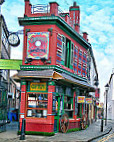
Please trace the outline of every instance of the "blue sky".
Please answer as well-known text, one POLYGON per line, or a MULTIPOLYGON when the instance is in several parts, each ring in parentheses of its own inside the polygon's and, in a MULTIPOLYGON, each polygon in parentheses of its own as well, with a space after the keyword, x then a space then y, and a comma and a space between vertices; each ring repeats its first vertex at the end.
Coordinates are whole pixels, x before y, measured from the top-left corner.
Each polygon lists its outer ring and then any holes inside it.
MULTIPOLYGON (((93 50, 97 66, 99 77, 99 86, 101 90, 101 101, 103 101, 104 86, 108 81, 114 67, 114 4, 113 0, 76 0, 77 3, 80 7, 80 21, 81 19, 80 27, 81 31, 85 32, 85 30, 88 34, 89 42, 91 43, 93 50)), ((24 0, 5 0, 5 2, 2 6, 2 14, 4 15, 7 26, 9 31, 14 31, 22 30, 22 27, 19 26, 18 21, 18 17, 23 17, 24 11, 24 0)), ((22 52, 23 40, 22 35, 19 35, 21 40, 21 43, 19 47, 15 48, 12 47, 11 52, 12 50, 11 58, 14 59, 21 59, 22 57, 22 52)), ((68 13, 69 7, 73 5, 74 0, 65 0, 59 1, 61 0, 56 0, 63 11, 67 11, 68 13)), ((52 0, 30 0, 30 1, 32 5, 39 4, 47 4, 52 0)))

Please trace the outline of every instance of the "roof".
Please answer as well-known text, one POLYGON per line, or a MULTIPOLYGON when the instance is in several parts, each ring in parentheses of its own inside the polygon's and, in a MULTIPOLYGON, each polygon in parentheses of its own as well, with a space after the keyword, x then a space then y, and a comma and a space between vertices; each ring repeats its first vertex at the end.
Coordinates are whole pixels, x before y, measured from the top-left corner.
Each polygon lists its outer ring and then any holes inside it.
POLYGON ((94 92, 95 90, 95 88, 87 82, 78 80, 70 76, 63 73, 62 74, 63 78, 64 76, 64 80, 68 81, 74 84, 79 85, 83 87, 88 88, 92 91, 94 92))
POLYGON ((59 79, 63 79, 62 75, 59 73, 51 69, 47 70, 35 71, 24 71, 22 70, 18 72, 17 76, 14 77, 21 78, 32 78, 30 77, 35 78, 48 78, 59 79))
POLYGON ((109 85, 111 81, 114 74, 114 73, 112 73, 109 80, 109 85))

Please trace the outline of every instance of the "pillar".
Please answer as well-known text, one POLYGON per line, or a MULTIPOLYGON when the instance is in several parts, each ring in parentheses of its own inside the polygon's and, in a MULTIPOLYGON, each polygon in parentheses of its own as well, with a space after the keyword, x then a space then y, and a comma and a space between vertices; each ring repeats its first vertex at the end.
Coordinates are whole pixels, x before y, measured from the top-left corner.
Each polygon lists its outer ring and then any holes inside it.
POLYGON ((53 121, 54 123, 54 117, 52 117, 52 112, 53 98, 53 94, 55 91, 55 83, 53 81, 49 81, 51 82, 48 82, 48 105, 47 118, 53 121))
MULTIPOLYGON (((19 116, 20 120, 20 124, 23 124, 22 123, 22 119, 26 118, 25 117, 26 111, 25 113, 26 109, 26 83, 27 82, 23 81, 21 83, 21 95, 20 108, 20 115, 19 116)), ((21 129, 21 125, 20 126, 21 129)))

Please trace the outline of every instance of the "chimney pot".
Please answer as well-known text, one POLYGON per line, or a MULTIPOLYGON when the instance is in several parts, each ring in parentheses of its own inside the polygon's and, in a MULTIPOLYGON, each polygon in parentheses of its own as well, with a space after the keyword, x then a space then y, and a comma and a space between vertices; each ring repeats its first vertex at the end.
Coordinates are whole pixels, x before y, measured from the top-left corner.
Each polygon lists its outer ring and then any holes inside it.
POLYGON ((88 33, 87 32, 83 32, 83 37, 87 42, 88 40, 88 33))
POLYGON ((76 6, 76 2, 75 3, 74 1, 73 6, 76 6))

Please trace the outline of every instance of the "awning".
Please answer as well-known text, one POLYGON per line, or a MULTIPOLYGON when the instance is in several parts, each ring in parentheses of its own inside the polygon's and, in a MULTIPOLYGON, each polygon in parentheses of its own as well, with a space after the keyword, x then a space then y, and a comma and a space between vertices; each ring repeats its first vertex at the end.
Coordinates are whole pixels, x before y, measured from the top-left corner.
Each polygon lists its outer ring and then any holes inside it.
POLYGON ((19 71, 17 76, 20 78, 32 78, 30 77, 35 78, 48 78, 59 79, 63 79, 63 76, 59 73, 55 71, 51 70, 47 70, 35 71, 21 71, 23 70, 19 71))
POLYGON ((64 80, 65 80, 74 84, 78 85, 91 89, 91 91, 95 91, 95 88, 87 82, 78 80, 73 77, 68 75, 64 73, 60 74, 63 76, 64 80))
POLYGON ((12 78, 16 81, 18 81, 22 78, 49 78, 61 80, 66 81, 73 84, 81 86, 85 88, 91 89, 89 90, 91 91, 95 91, 95 88, 92 86, 87 82, 79 80, 71 76, 66 74, 67 73, 59 73, 55 71, 52 69, 48 69, 46 70, 42 70, 28 71, 24 71, 22 70, 18 72, 19 73, 12 78))

